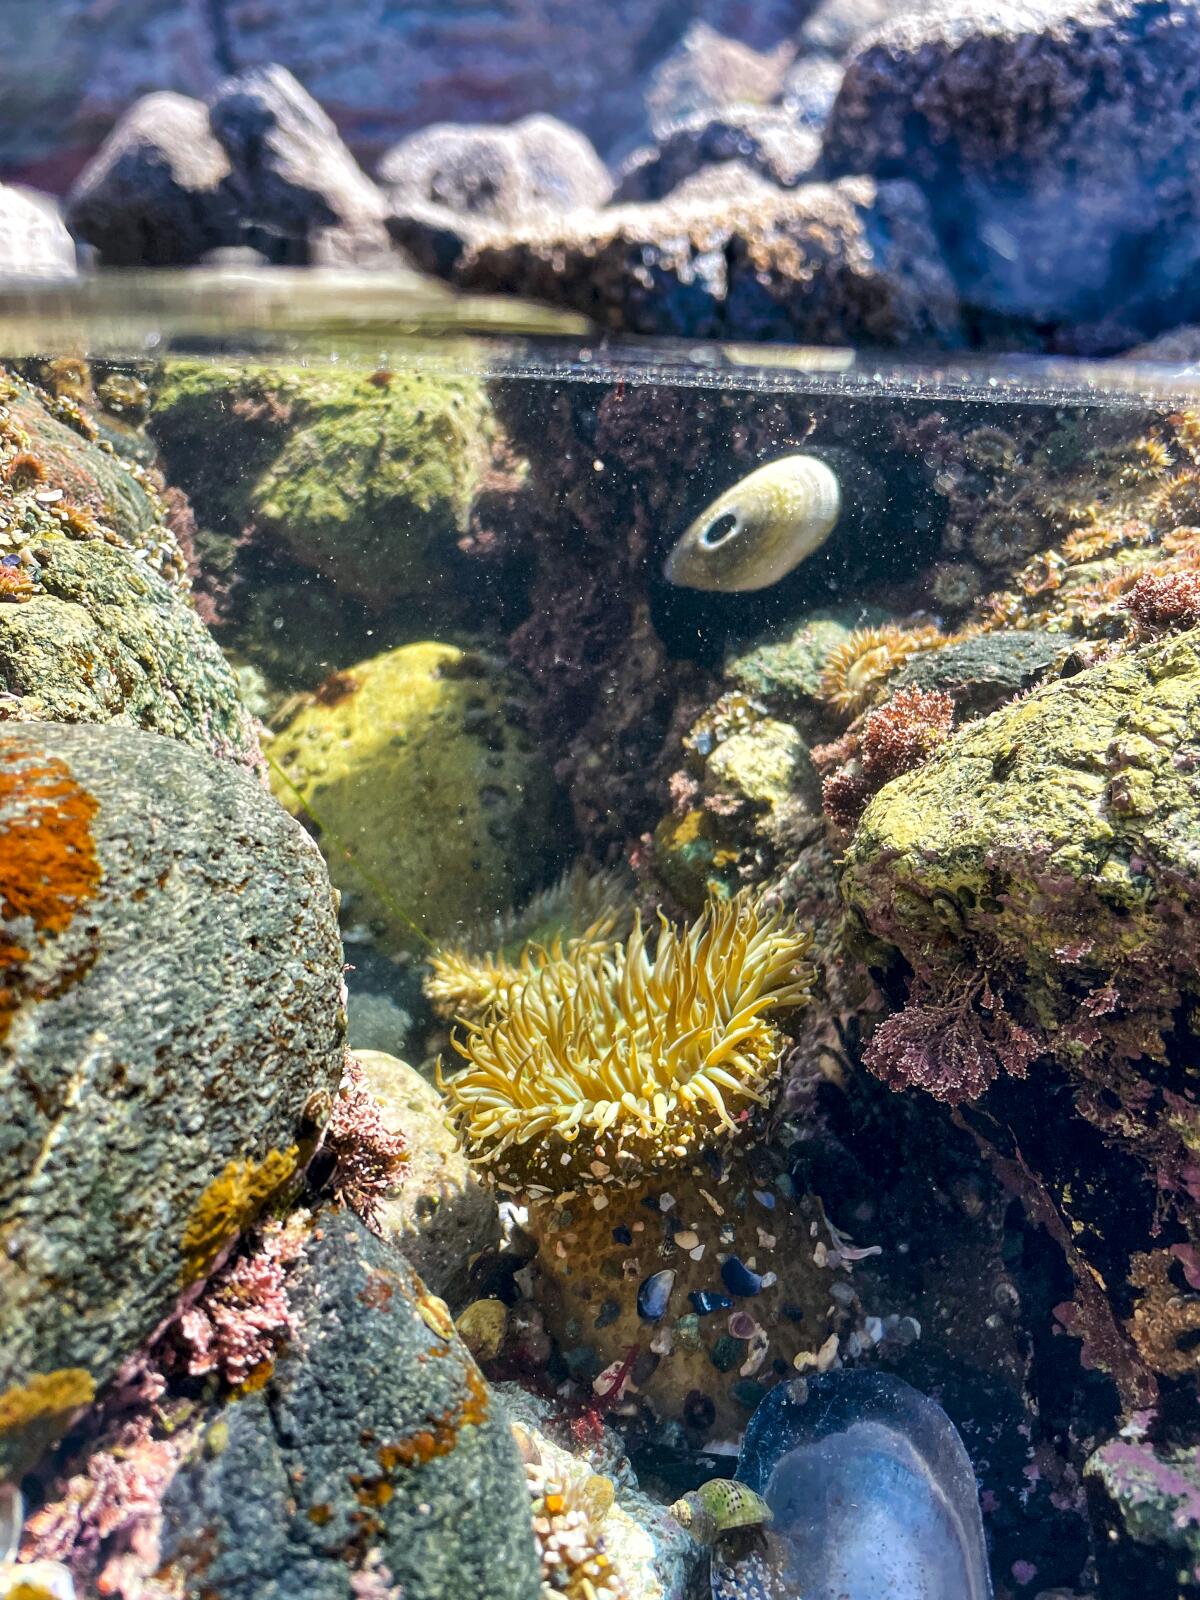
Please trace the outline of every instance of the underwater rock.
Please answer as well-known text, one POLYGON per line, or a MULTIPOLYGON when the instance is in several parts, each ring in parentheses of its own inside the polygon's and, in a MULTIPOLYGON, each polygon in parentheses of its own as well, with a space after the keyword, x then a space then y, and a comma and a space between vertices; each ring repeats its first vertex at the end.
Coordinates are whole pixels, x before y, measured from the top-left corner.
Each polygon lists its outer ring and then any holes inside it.
POLYGON ((755 50, 735 38, 726 37, 701 19, 690 23, 671 52, 657 64, 650 76, 645 101, 651 134, 660 139, 680 120, 734 106, 766 106, 778 98, 784 72, 792 57, 792 48, 786 41, 767 53, 755 50))
POLYGON ((1108 320, 1150 333, 1195 315, 1194 276, 1200 179, 1191 132, 1191 106, 1200 84, 1200 12, 1190 0, 1043 0, 964 5, 952 2, 909 9, 855 47, 825 134, 825 160, 830 172, 909 178, 926 192, 965 302, 998 313, 1038 320, 1108 320))
POLYGON ((257 768, 262 761, 253 719, 244 706, 235 675, 194 610, 152 570, 127 551, 96 539, 80 542, 49 534, 35 546, 36 589, 24 604, 0 605, 0 721, 118 723, 177 738, 206 752, 257 768))
POLYGON ((264 1383, 219 1413, 166 1494, 161 1542, 161 1573, 188 1593, 205 1586, 232 1600, 344 1600, 353 1584, 361 1594, 403 1592, 406 1600, 440 1600, 478 1594, 497 1600, 537 1600, 538 1583, 526 1488, 507 1417, 456 1334, 444 1304, 429 1292, 390 1243, 376 1238, 351 1216, 322 1214, 288 1283, 298 1330, 264 1383))
POLYGON ((744 647, 725 662, 724 677, 740 690, 765 702, 770 710, 791 712, 817 712, 821 698, 821 680, 827 661, 837 648, 845 643, 854 629, 884 622, 887 615, 876 608, 857 607, 809 612, 798 625, 774 631, 744 647))
POLYGON ((601 1423, 588 1428, 586 1438, 577 1437, 568 1413, 557 1413, 552 1403, 511 1383, 496 1386, 512 1421, 524 1454, 562 1485, 572 1500, 594 1507, 592 1520, 603 1542, 603 1552, 611 1563, 616 1582, 608 1588, 597 1585, 597 1600, 605 1600, 615 1590, 614 1600, 691 1600, 702 1560, 700 1546, 677 1525, 664 1506, 640 1489, 625 1452, 622 1437, 601 1423))
POLYGON ((506 127, 441 123, 430 126, 391 147, 378 165, 378 179, 388 192, 388 231, 421 268, 447 276, 481 221, 515 226, 549 212, 562 213, 580 207, 602 207, 612 195, 612 180, 586 136, 547 115, 532 115, 506 127))
POLYGON ((18 186, 0 185, 0 272, 7 278, 29 277, 59 279, 73 277, 77 270, 75 245, 59 213, 58 204, 51 196, 18 186))
POLYGON ((1142 1439, 1117 1438, 1104 1445, 1089 1458, 1085 1468, 1085 1480, 1098 1535, 1096 1542, 1101 1580, 1105 1591, 1113 1584, 1113 1592, 1133 1592, 1127 1585, 1160 1582, 1171 1587, 1182 1582, 1181 1567, 1194 1577, 1200 1566, 1200 1448, 1166 1449, 1142 1439))
POLYGON ((286 807, 301 814, 307 808, 326 838, 336 883, 353 896, 357 912, 384 927, 395 945, 420 944, 414 924, 432 936, 454 934, 506 909, 534 888, 546 865, 553 797, 552 776, 528 733, 524 685, 506 666, 484 653, 430 642, 400 647, 366 661, 339 676, 338 691, 305 698, 267 748, 278 793, 286 807))
POLYGON ((207 108, 202 102, 168 91, 139 98, 125 113, 73 185, 67 201, 67 219, 74 234, 98 250, 101 264, 115 266, 175 266, 193 263, 210 250, 235 243, 239 237, 237 205, 228 185, 232 170, 229 158, 210 128, 207 108))
POLYGON ((896 345, 958 343, 960 336, 956 294, 929 226, 926 204, 913 184, 848 177, 834 184, 808 183, 770 199, 757 196, 745 205, 663 201, 578 214, 535 230, 491 233, 463 256, 456 278, 466 288, 514 293, 583 311, 610 327, 637 333, 896 345))
POLYGON ((950 1100, 974 1097, 1006 1063, 1018 1076, 1045 1049, 1093 1068, 1111 1055, 1164 1055, 1163 1034, 1180 999, 1196 995, 1199 978, 1191 929, 1200 893, 1193 842, 1197 822, 1191 772, 1200 682, 1200 634, 1191 632, 1153 644, 1048 685, 951 737, 922 768, 893 780, 870 802, 847 851, 841 887, 852 911, 875 940, 878 964, 898 950, 917 976, 907 1011, 884 1024, 867 1057, 895 1085, 917 1082, 950 1100))
MULTIPOLYGON (((255 558, 266 546, 291 555, 303 568, 318 570, 339 594, 360 599, 376 612, 401 598, 420 597, 423 611, 462 612, 466 562, 455 549, 486 471, 495 428, 481 381, 471 376, 231 366, 187 361, 166 364, 155 397, 150 430, 160 445, 171 480, 187 492, 201 527, 196 539, 202 570, 227 595, 245 578, 251 592, 258 586, 255 558)), ((254 636, 244 643, 236 634, 232 641, 250 655, 254 636)), ((236 593, 226 607, 236 613, 236 593)))
MULTIPOLYGON (((614 199, 618 203, 657 201, 671 195, 680 200, 680 189, 687 181, 720 164, 736 161, 778 189, 793 189, 812 177, 820 159, 820 139, 812 130, 801 125, 791 111, 773 107, 753 107, 726 103, 721 109, 698 110, 661 125, 654 143, 632 151, 618 169, 614 199)), ((731 191, 728 200, 747 199, 745 190, 740 196, 731 191)))
POLYGON ((738 1478, 765 1499, 773 1515, 765 1534, 754 1536, 743 1554, 726 1546, 714 1556, 713 1594, 721 1600, 754 1590, 752 1577, 760 1563, 775 1579, 770 1596, 802 1595, 810 1600, 966 1600, 990 1600, 992 1594, 978 1493, 971 1461, 951 1421, 937 1404, 889 1373, 838 1373, 782 1384, 763 1401, 749 1423, 739 1457, 738 1478))
POLYGON ((1070 649, 1070 643, 1061 636, 1034 628, 970 637, 912 657, 888 681, 889 693, 908 688, 948 693, 961 717, 983 716, 1050 675, 1070 649))
POLYGON ((395 1244, 429 1288, 456 1309, 469 1297, 469 1271, 472 1257, 499 1242, 499 1221, 494 1197, 481 1182, 446 1125, 445 1105, 436 1088, 405 1062, 376 1050, 355 1050, 355 1058, 362 1069, 364 1086, 379 1104, 385 1126, 405 1137, 407 1156, 397 1187, 379 1204, 376 1215, 381 1236, 395 1244))
POLYGON ((339 135, 332 120, 286 68, 277 64, 251 68, 222 82, 208 101, 211 132, 231 162, 230 188, 237 201, 242 240, 261 250, 276 264, 368 264, 385 262, 392 251, 384 223, 385 197, 360 168, 339 135))
POLYGON ((58 535, 83 541, 99 539, 127 550, 181 591, 187 591, 187 551, 171 526, 170 508, 157 476, 119 452, 80 401, 90 398, 91 377, 85 364, 70 356, 38 363, 45 389, 8 370, 0 371, 0 522, 0 561, 24 560, 44 535, 58 535))
POLYGON ((329 879, 316 848, 249 773, 191 750, 178 741, 124 727, 33 725, 0 727, 0 896, 7 917, 0 943, 0 1199, 7 1247, 0 1257, 0 1464, 36 1453, 41 1424, 70 1416, 171 1309, 184 1287, 210 1271, 226 1243, 295 1178, 318 1131, 305 1115, 310 1096, 335 1089, 342 1071, 341 952, 329 879))

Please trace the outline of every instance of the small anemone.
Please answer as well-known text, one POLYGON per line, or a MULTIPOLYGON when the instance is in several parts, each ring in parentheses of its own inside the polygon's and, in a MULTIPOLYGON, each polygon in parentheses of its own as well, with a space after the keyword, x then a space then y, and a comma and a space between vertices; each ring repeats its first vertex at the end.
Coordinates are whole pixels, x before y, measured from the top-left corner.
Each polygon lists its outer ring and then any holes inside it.
POLYGON ((533 1194, 606 1181, 625 1183, 693 1156, 716 1137, 736 1133, 738 1115, 752 1102, 763 1102, 782 1055, 783 1037, 765 1014, 806 1003, 814 975, 800 963, 812 940, 781 913, 766 914, 744 894, 728 902, 712 901, 693 925, 680 931, 663 920, 652 957, 639 920, 626 941, 551 959, 507 995, 507 1011, 483 1022, 468 1022, 453 1044, 468 1066, 449 1081, 437 1075, 469 1155, 509 1188, 533 1194))
POLYGON ((949 642, 935 627, 905 629, 889 623, 883 627, 855 629, 827 658, 820 682, 819 697, 836 710, 855 716, 870 705, 891 675, 913 655, 949 642))
POLYGON ((45 482, 47 475, 45 465, 37 455, 30 451, 24 450, 17 452, 5 465, 3 470, 5 479, 14 490, 19 492, 33 488, 45 482))

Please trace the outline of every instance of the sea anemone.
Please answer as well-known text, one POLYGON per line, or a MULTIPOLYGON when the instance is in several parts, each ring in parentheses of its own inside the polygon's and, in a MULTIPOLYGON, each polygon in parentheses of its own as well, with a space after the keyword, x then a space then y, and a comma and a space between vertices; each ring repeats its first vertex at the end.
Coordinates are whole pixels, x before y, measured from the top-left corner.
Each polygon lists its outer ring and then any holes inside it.
POLYGON ((503 1005, 508 991, 550 961, 572 958, 600 948, 628 932, 632 889, 625 873, 617 871, 592 873, 577 867, 531 899, 522 909, 496 918, 462 942, 436 951, 429 961, 431 970, 423 986, 436 1012, 443 1016, 481 1016, 503 1005))
POLYGON ((0 601, 17 603, 26 601, 32 598, 37 590, 32 574, 28 568, 16 561, 8 559, 0 562, 0 601))
POLYGON ((29 451, 18 451, 4 466, 4 477, 12 488, 18 492, 30 489, 45 482, 47 475, 45 466, 39 457, 29 451))
POLYGON ((878 628, 855 629, 827 658, 821 677, 819 691, 820 698, 836 710, 852 715, 858 714, 872 702, 888 678, 913 655, 939 646, 947 641, 935 627, 908 629, 889 624, 878 628))
POLYGON ((620 1183, 694 1155, 718 1134, 732 1134, 746 1102, 763 1102, 782 1055, 783 1039, 766 1014, 806 1002, 814 975, 800 963, 812 940, 778 912, 768 917, 744 894, 726 903, 712 901, 694 925, 681 931, 663 921, 652 958, 640 919, 624 944, 576 950, 533 971, 528 981, 508 992, 506 1014, 483 1022, 469 1022, 455 1045, 468 1067, 448 1082, 438 1075, 469 1154, 506 1187, 541 1195, 575 1184, 620 1183))

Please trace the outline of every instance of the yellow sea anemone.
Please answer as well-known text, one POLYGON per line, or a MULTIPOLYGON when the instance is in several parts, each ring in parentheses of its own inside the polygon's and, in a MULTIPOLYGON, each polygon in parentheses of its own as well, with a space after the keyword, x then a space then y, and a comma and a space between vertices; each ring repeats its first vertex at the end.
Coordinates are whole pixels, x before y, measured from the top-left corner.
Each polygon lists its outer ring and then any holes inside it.
POLYGON ((807 1001, 813 973, 799 964, 812 939, 779 913, 767 916, 745 895, 725 903, 712 901, 697 921, 681 931, 663 921, 652 958, 639 920, 625 943, 576 950, 533 971, 526 982, 508 992, 505 1012, 482 1022, 469 1022, 454 1046, 469 1064, 456 1078, 440 1081, 469 1155, 490 1167, 500 1185, 535 1198, 574 1186, 624 1182, 694 1155, 719 1134, 733 1134, 746 1102, 763 1102, 781 1056, 784 1039, 766 1015, 807 1001))
POLYGON ((575 867, 517 911, 495 919, 466 940, 439 950, 430 959, 431 971, 423 987, 435 1010, 444 1017, 481 1016, 502 1004, 512 985, 522 983, 549 960, 561 960, 601 947, 628 930, 631 913, 631 884, 626 874, 613 871, 594 873, 575 867))
POLYGON ((840 712, 856 715, 870 705, 889 677, 911 656, 948 642, 935 627, 908 629, 889 624, 878 628, 855 629, 827 658, 820 681, 819 697, 840 712))

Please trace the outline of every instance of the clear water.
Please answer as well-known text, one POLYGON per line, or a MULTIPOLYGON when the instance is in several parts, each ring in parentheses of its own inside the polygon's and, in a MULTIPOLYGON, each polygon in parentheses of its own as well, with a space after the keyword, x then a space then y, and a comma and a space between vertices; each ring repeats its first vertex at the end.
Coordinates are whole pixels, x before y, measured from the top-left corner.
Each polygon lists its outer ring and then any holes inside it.
MULTIPOLYGON (((257 274, 181 285, 168 277, 9 297, 0 307, 0 352, 26 381, 81 407, 117 459, 151 472, 169 535, 109 539, 199 613, 230 665, 261 744, 260 775, 319 845, 341 898, 349 1046, 451 1071, 454 1024, 430 987, 431 957, 457 947, 522 956, 583 932, 584 914, 539 909, 520 925, 492 926, 569 873, 616 873, 610 939, 623 939, 631 908, 687 926, 711 900, 764 891, 814 929, 824 984, 803 1025, 771 1037, 790 1070, 771 1083, 784 1124, 754 1126, 744 1195, 765 1195, 737 1259, 759 1279, 823 1252, 841 1274, 841 1300, 809 1285, 803 1318, 763 1310, 778 1284, 730 1293, 728 1272, 691 1299, 708 1212, 685 1194, 619 1196, 572 1218, 546 1204, 546 1171, 498 1174, 505 1202, 530 1200, 543 1263, 575 1262, 565 1301, 498 1266, 494 1239, 465 1240, 440 1292, 457 1318, 476 1300, 508 1303, 502 1343, 474 1340, 489 1377, 526 1384, 622 1429, 643 1481, 664 1504, 724 1462, 764 1389, 805 1364, 879 1364, 938 1394, 962 1432, 985 1494, 998 1593, 1072 1582, 1086 1568, 1090 1532, 1078 1487, 1075 1385, 1094 1439, 1112 1422, 1113 1395, 1081 1367, 1053 1307, 1071 1298, 1070 1272, 1031 1202, 1008 1204, 970 1135, 919 1089, 895 1099, 860 1064, 869 1021, 903 994, 862 952, 842 956, 836 870, 864 795, 823 817, 819 788, 847 757, 831 751, 854 716, 887 698, 863 651, 822 681, 830 649, 857 628, 899 628, 890 670, 924 660, 931 635, 962 650, 1002 634, 1036 642, 1004 666, 910 681, 960 698, 959 723, 990 713, 1041 678, 1084 670, 1127 625, 1128 574, 1191 548, 1179 531, 1200 522, 1185 416, 1200 380, 1186 370, 1041 362, 918 364, 833 350, 623 346, 570 317, 394 293, 374 280, 257 274), (667 554, 708 505, 759 467, 801 453, 832 465, 843 501, 833 532, 784 576, 757 590, 683 588, 663 576, 667 554), (798 631, 815 620, 825 643, 788 657, 798 631), (650 1254, 631 1242, 650 1211, 658 1243, 650 1254), (579 1288, 584 1265, 610 1258, 597 1287, 579 1288), (733 1352, 711 1350, 718 1321, 733 1352)), ((21 469, 16 434, 5 436, 7 572, 34 576, 11 609, 44 603, 46 520, 64 500, 95 511, 66 537, 89 542, 112 512, 56 458, 21 469)), ((59 1494, 88 1428, 84 1392, 21 1467, 30 1514, 59 1494)), ((108 720, 164 732, 171 673, 134 708, 110 685, 102 718, 82 690, 60 721, 108 720)), ((1027 1159, 1056 1194, 1095 1155, 1094 1127, 1027 1159)), ((1098 1182, 1080 1221, 1096 1277, 1110 1269, 1098 1182)), ((9 722, 38 721, 34 670, 4 688, 9 722)), ((888 1511, 923 1561, 948 1530, 888 1511)), ((159 1291, 125 1355, 151 1340, 174 1301, 159 1291)), ((330 1167, 318 1150, 301 1202, 328 1201, 330 1167)), ((0 1357, 0 1402, 40 1368, 0 1357)), ((263 1157, 251 1126, 215 1162, 263 1157)), ((208 729, 215 758, 238 759, 235 735, 208 729)), ((1016 1172, 1013 1139, 987 1129, 993 1152, 1016 1172)), ((102 1399, 120 1366, 111 1352, 98 1367, 102 1399)), ((821 1495, 808 1480, 791 1486, 823 1518, 821 1495)), ((718 1230, 703 1272, 733 1251, 718 1230)), ((103 1551, 137 1543, 119 1523, 103 1551)), ((1146 1202, 1133 1185, 1131 1239, 1146 1202)), ((210 1158, 201 1135, 180 1159, 210 1158)))

